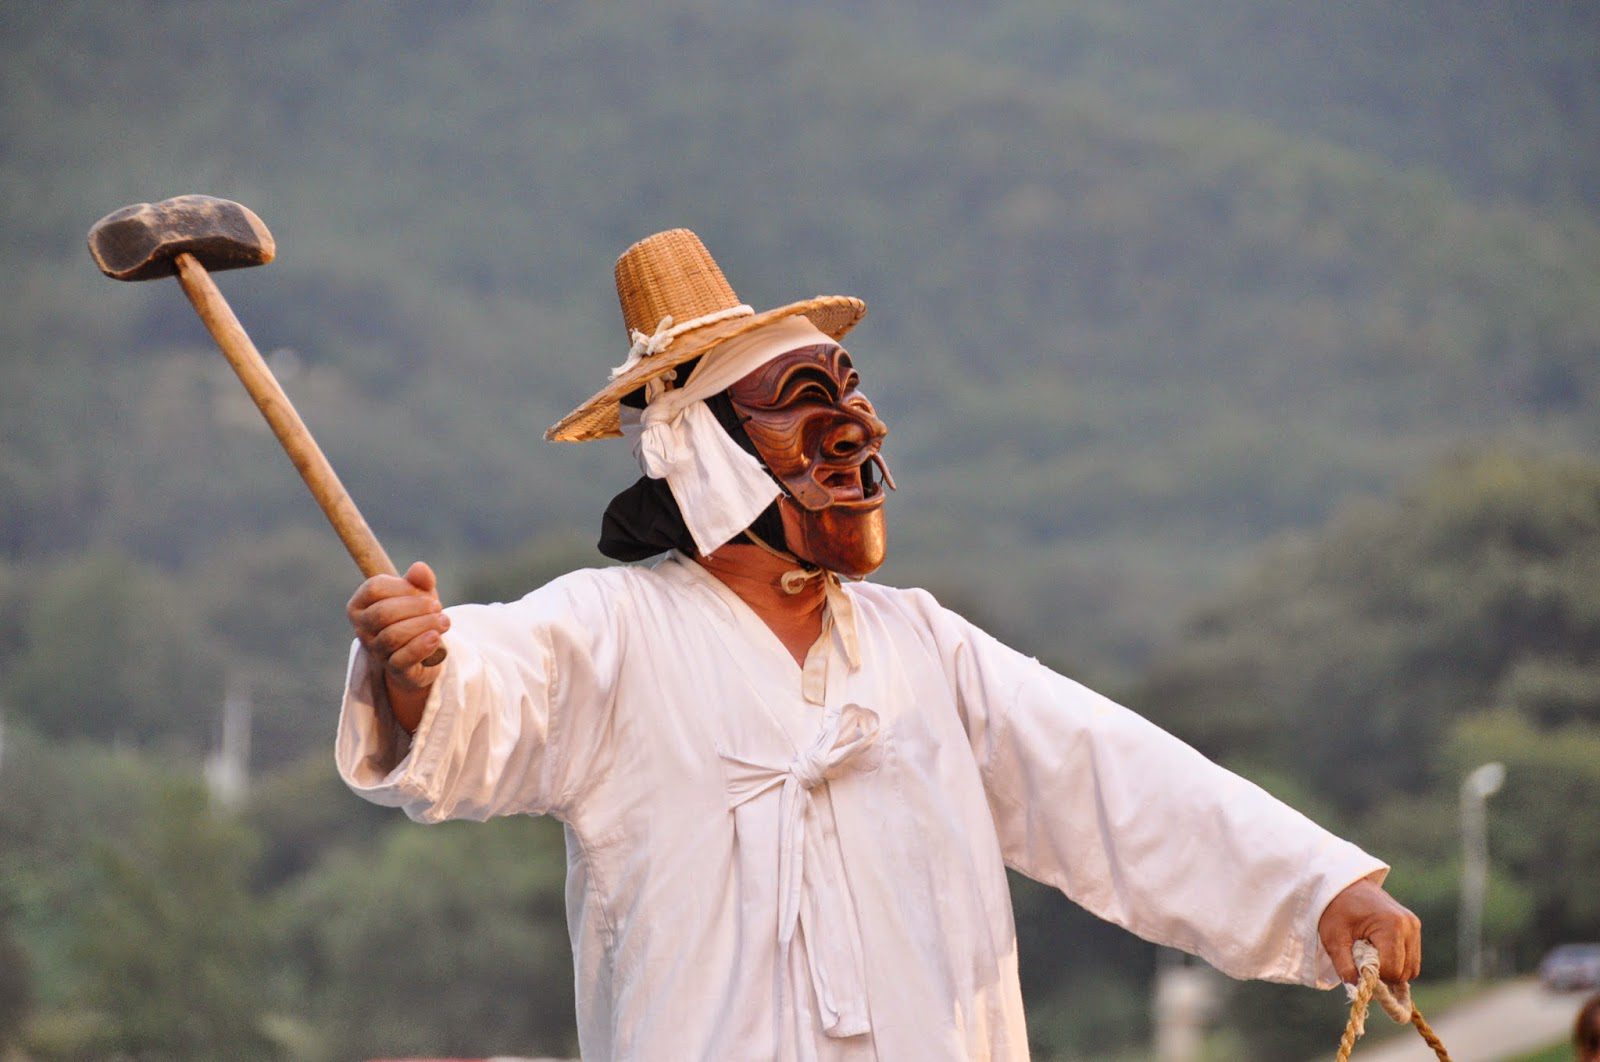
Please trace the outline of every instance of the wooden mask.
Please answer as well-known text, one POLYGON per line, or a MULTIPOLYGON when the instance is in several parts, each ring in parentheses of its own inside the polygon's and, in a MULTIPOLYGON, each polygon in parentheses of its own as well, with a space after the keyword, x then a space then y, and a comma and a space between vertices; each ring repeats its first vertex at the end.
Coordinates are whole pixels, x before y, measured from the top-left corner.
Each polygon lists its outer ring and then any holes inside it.
POLYGON ((761 459, 785 489, 779 503, 790 548, 801 559, 850 577, 861 577, 876 569, 885 558, 886 542, 882 509, 886 490, 895 486, 879 451, 888 431, 859 387, 859 378, 846 351, 833 344, 819 344, 788 351, 728 387, 729 397, 761 459))

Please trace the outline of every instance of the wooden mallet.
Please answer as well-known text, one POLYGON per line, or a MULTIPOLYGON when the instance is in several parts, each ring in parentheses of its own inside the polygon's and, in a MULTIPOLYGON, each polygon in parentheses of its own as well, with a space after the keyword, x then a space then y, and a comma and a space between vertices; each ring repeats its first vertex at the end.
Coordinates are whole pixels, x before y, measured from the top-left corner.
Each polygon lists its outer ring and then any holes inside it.
MULTIPOLYGON (((157 203, 141 203, 119 209, 98 221, 88 232, 88 248, 99 269, 113 279, 135 281, 176 275, 196 311, 244 385, 364 576, 399 573, 365 520, 345 487, 209 275, 213 271, 267 264, 275 257, 275 241, 261 220, 242 204, 204 195, 184 195, 157 203)), ((430 666, 443 662, 447 653, 442 646, 423 663, 430 666)))

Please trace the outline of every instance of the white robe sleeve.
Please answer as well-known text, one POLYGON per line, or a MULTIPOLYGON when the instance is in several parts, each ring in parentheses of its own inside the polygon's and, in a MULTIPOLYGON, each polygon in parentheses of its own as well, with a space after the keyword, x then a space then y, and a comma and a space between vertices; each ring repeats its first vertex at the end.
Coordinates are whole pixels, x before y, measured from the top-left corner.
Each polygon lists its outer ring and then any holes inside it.
POLYGON ((1008 866, 1059 889, 1087 910, 1155 942, 1196 954, 1230 976, 1334 987, 1340 981, 1318 938, 1317 925, 1324 907, 1344 888, 1365 876, 1381 882, 1388 866, 1318 826, 1309 819, 1132 712, 1003 645, 954 614, 936 607, 935 627, 954 680, 1008 866))
POLYGON ((584 571, 560 578, 513 604, 455 606, 447 610, 453 624, 444 639, 449 654, 414 735, 407 735, 394 720, 368 654, 356 642, 352 650, 336 740, 336 762, 342 778, 360 796, 375 803, 400 807, 416 821, 431 822, 460 818, 480 820, 503 814, 562 812, 576 802, 604 766, 622 627, 615 612, 620 602, 604 572, 584 571))

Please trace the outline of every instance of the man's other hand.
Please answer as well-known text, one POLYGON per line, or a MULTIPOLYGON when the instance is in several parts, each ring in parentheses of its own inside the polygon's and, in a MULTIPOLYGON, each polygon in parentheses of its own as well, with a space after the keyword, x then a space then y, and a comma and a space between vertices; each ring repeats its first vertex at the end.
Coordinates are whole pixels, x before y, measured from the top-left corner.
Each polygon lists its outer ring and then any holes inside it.
POLYGON ((1354 984, 1359 977, 1352 953, 1354 942, 1361 939, 1369 940, 1379 952, 1379 975, 1384 982, 1394 984, 1413 981, 1420 973, 1421 951, 1421 924, 1419 919, 1370 879, 1362 879, 1343 890, 1325 907, 1318 924, 1319 936, 1341 979, 1354 984))
POLYGON ((348 617, 362 646, 382 669, 391 706, 399 723, 412 732, 420 721, 429 686, 435 681, 443 665, 427 666, 422 662, 438 648, 451 622, 443 612, 436 588, 436 577, 427 563, 415 562, 403 576, 380 575, 369 578, 359 586, 347 605, 348 617))

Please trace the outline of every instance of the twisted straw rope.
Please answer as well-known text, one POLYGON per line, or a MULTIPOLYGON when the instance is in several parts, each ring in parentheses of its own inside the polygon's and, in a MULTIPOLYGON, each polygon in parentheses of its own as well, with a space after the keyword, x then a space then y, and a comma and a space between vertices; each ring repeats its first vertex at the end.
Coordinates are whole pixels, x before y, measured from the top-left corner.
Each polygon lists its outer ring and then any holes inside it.
POLYGON ((1356 942, 1353 952, 1360 971, 1358 984, 1353 994, 1350 1016, 1340 1040, 1336 1062, 1348 1062, 1355 1041, 1365 1032, 1365 1022, 1371 1001, 1375 994, 1386 1013, 1398 1024, 1412 1024, 1441 1062, 1451 1062, 1447 1050, 1411 1000, 1409 986, 1402 984, 1396 991, 1379 981, 1379 961, 1377 949, 1365 940, 1356 942))

